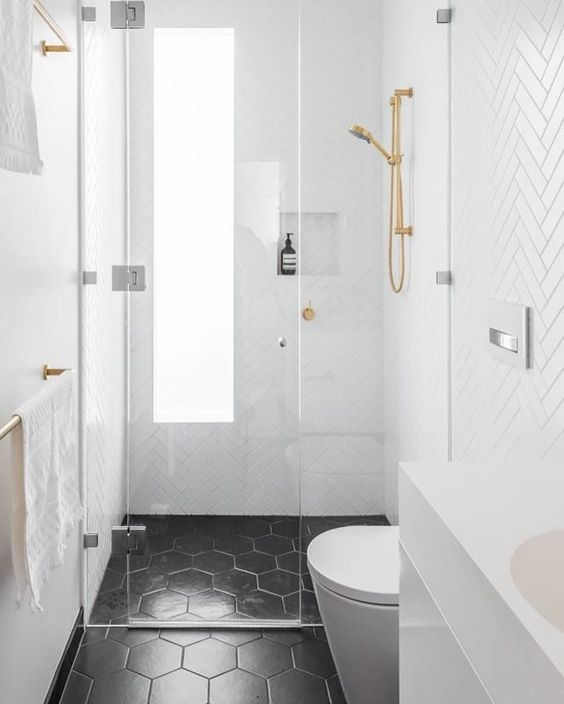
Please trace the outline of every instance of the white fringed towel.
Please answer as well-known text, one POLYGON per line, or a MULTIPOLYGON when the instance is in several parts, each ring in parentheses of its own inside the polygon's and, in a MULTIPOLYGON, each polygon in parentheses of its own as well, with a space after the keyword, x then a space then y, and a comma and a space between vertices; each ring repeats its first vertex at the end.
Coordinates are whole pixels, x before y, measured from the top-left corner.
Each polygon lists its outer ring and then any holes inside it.
POLYGON ((76 408, 76 371, 66 371, 60 377, 45 384, 43 390, 15 412, 22 418, 21 431, 15 437, 13 517, 12 524, 12 552, 19 604, 25 598, 29 598, 32 611, 42 610, 40 600, 42 587, 48 579, 52 570, 63 563, 67 537, 81 516, 77 439, 76 408))
POLYGON ((33 0, 0 0, 0 167, 13 171, 34 174, 41 174, 42 164, 39 154, 35 105, 31 88, 32 68, 32 21, 33 0))

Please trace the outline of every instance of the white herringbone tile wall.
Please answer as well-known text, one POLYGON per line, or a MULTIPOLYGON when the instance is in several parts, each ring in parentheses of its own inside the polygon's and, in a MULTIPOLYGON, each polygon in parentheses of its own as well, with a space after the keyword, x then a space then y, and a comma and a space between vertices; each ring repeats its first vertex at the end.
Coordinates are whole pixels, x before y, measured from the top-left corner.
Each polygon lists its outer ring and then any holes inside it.
POLYGON ((453 255, 455 282, 453 290, 453 459, 504 458, 561 460, 564 455, 564 221, 564 4, 559 0, 467 0, 455 2, 452 30, 453 64, 453 255), (525 304, 532 308, 533 368, 524 372, 491 359, 488 348, 487 305, 489 297, 525 304))
POLYGON ((99 533, 99 549, 86 551, 86 582, 85 609, 88 614, 96 597, 110 554, 112 525, 120 525, 126 509, 125 497, 126 381, 126 336, 125 295, 111 291, 111 266, 126 261, 125 234, 125 101, 124 34, 110 29, 108 2, 96 2, 97 22, 81 23, 83 34, 83 235, 82 250, 83 269, 97 271, 97 285, 83 286, 82 335, 83 421, 84 425, 86 530, 99 533))
POLYGON ((299 429, 302 433, 302 507, 305 513, 382 512, 383 508, 382 389, 380 251, 376 225, 380 211, 379 156, 347 134, 348 123, 357 120, 379 128, 379 4, 368 0, 336 1, 307 0, 299 10, 299 2, 203 0, 188 3, 169 0, 148 6, 146 31, 131 33, 132 260, 148 263, 149 292, 132 298, 131 379, 131 504, 133 512, 212 513, 298 513, 300 506, 299 429), (234 26, 236 40, 236 186, 235 423, 229 424, 155 425, 152 421, 152 302, 151 298, 152 222, 152 26, 234 26), (297 278, 276 276, 277 229, 296 231, 301 194, 303 272, 301 296, 297 278), (311 300, 318 317, 311 323, 300 322, 300 310, 311 300), (301 117, 301 193, 298 189, 299 121, 301 117), (286 337, 289 345, 281 351, 278 337, 286 337), (301 421, 298 416, 301 360, 301 421), (298 60, 301 34, 301 76, 298 60))

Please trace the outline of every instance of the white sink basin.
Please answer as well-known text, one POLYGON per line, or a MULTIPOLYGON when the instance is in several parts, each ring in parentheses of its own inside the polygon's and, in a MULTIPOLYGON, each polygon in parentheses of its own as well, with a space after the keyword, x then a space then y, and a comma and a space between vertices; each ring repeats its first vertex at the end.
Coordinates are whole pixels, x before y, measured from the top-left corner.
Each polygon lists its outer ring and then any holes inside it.
POLYGON ((511 571, 514 582, 523 596, 534 609, 555 627, 564 632, 564 530, 559 530, 538 535, 521 544, 514 553, 511 560, 511 571))

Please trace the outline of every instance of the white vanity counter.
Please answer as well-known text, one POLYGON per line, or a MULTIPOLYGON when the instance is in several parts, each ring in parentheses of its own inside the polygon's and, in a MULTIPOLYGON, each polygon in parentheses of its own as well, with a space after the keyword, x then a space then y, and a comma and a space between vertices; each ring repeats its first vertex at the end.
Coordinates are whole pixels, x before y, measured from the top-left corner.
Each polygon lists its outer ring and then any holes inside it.
MULTIPOLYGON (((564 702, 564 633, 542 617, 522 596, 511 575, 511 557, 523 542, 540 534, 564 528, 564 466, 454 463, 402 463, 400 471, 400 537, 402 548, 402 580, 407 597, 400 589, 400 615, 404 610, 401 635, 409 645, 403 652, 408 661, 417 661, 416 643, 428 648, 426 638, 413 639, 414 623, 423 623, 409 580, 417 579, 433 601, 441 620, 449 628, 449 637, 463 653, 468 664, 468 671, 484 691, 484 701, 513 704, 548 704, 564 702)), ((410 662, 404 663, 401 677, 409 677, 410 662)), ((411 697, 402 697, 402 702, 411 702, 411 697)))

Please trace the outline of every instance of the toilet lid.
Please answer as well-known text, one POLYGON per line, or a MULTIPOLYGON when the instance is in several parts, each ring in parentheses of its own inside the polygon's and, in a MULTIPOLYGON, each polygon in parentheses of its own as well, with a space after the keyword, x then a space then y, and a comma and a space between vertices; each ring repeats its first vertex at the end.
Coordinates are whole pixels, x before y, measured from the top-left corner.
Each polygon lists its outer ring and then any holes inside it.
POLYGON ((315 538, 308 547, 308 565, 313 579, 328 589, 342 596, 364 602, 385 605, 399 605, 399 532, 396 526, 350 526, 326 531, 315 538))

